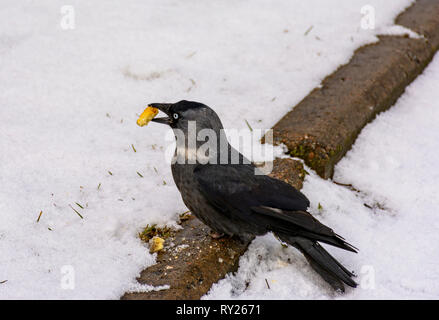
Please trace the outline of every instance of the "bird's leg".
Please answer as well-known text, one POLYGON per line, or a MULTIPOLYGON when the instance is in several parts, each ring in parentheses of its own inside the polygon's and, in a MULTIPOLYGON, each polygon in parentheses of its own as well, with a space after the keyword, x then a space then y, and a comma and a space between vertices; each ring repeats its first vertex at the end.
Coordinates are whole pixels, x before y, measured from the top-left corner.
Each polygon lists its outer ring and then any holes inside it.
POLYGON ((209 236, 213 239, 219 239, 223 237, 224 235, 224 233, 219 233, 212 230, 209 232, 209 236))

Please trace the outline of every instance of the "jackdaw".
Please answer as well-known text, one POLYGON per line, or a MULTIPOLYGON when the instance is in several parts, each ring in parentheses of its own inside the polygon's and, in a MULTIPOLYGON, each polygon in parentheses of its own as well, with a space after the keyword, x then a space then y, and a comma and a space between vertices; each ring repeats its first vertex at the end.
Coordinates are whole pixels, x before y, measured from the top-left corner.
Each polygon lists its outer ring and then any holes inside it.
POLYGON ((201 103, 182 100, 177 103, 155 103, 148 105, 154 112, 148 121, 160 110, 168 116, 151 119, 155 122, 169 125, 173 130, 177 141, 174 158, 171 167, 174 180, 185 204, 194 215, 213 230, 215 235, 235 236, 245 240, 271 232, 282 241, 295 247, 305 256, 314 270, 336 290, 344 292, 344 284, 356 288, 356 282, 351 279, 354 275, 330 255, 319 243, 320 242, 357 253, 356 249, 330 228, 324 225, 307 212, 310 203, 306 196, 288 184, 260 173, 256 167, 228 143, 224 133, 223 126, 217 114, 209 107, 201 103), (205 141, 197 141, 200 136, 206 137, 205 141), (209 139, 209 148, 204 147, 209 139))

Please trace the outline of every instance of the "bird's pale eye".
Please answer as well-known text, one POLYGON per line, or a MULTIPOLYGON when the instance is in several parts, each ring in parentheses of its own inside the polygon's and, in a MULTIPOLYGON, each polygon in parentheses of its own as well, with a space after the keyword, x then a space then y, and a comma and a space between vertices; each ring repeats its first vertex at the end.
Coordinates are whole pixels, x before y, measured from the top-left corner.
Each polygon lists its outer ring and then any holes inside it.
POLYGON ((176 121, 179 117, 180 116, 176 113, 175 114, 174 112, 173 117, 176 121))

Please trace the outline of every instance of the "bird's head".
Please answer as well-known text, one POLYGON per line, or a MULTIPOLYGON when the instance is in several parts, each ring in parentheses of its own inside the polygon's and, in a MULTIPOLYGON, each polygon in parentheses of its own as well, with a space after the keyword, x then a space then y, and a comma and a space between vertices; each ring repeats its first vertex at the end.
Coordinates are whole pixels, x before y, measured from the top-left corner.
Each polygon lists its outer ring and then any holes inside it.
POLYGON ((224 132, 222 123, 214 110, 201 103, 184 100, 173 104, 169 103, 153 103, 148 106, 139 118, 137 122, 138 126, 144 126, 150 121, 169 125, 173 129, 176 140, 176 158, 178 163, 186 163, 186 161, 197 161, 205 163, 211 160, 215 162, 222 153, 228 155, 230 147, 224 132), (155 117, 161 111, 167 116, 163 117, 155 117))
POLYGON ((183 100, 176 103, 155 103, 149 104, 149 107, 156 108, 162 112, 167 116, 154 118, 151 121, 158 123, 166 124, 175 129, 179 129, 187 133, 190 122, 195 122, 196 124, 197 131, 204 129, 212 129, 216 131, 224 128, 216 112, 209 107, 201 103, 197 102, 183 100))

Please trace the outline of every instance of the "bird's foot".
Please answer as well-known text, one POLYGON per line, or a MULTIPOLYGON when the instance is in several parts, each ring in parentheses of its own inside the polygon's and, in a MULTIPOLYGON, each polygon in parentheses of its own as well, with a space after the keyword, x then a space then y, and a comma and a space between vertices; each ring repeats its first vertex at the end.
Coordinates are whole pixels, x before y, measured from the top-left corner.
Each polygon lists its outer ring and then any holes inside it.
POLYGON ((223 237, 224 235, 224 233, 218 233, 214 231, 210 231, 209 234, 209 236, 213 239, 219 239, 223 237))

